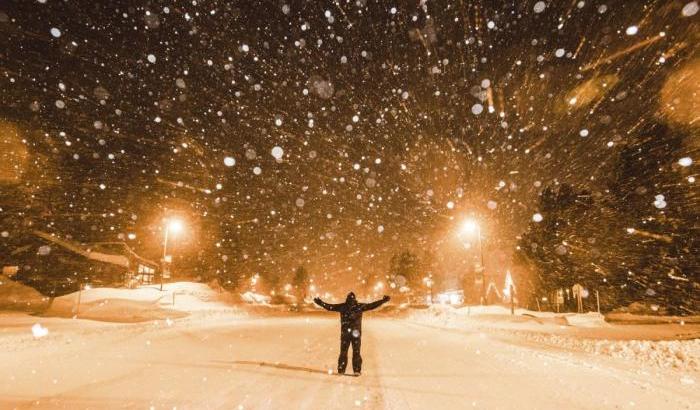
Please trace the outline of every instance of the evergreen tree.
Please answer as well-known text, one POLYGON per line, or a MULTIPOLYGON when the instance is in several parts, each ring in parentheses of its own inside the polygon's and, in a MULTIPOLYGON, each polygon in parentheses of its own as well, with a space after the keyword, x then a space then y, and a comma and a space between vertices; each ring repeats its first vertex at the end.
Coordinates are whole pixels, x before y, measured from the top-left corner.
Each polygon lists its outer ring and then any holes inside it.
POLYGON ((305 267, 301 264, 295 271, 292 281, 292 285, 294 289, 295 294, 298 303, 304 303, 305 298, 306 299, 309 282, 309 276, 308 272, 305 267))
POLYGON ((601 231, 592 225, 590 221, 596 221, 600 216, 599 208, 596 207, 590 192, 576 189, 570 185, 564 184, 555 188, 547 187, 541 194, 539 208, 542 219, 534 218, 527 231, 521 238, 519 246, 524 255, 532 262, 536 270, 536 275, 529 284, 537 295, 546 295, 560 288, 569 289, 577 283, 590 287, 599 285, 601 278, 595 267, 601 231))
POLYGON ((640 301, 659 306, 659 309, 679 314, 688 314, 700 310, 700 300, 697 296, 700 289, 700 247, 698 243, 700 204, 697 186, 687 181, 690 171, 679 165, 675 153, 688 152, 690 136, 658 123, 653 123, 640 131, 641 139, 628 145, 620 153, 617 165, 608 182, 607 205, 613 218, 609 218, 608 223, 614 227, 615 246, 607 251, 608 263, 624 281, 626 302, 640 301))
POLYGON ((404 286, 412 290, 416 289, 420 286, 421 280, 419 270, 419 260, 416 255, 409 251, 405 251, 393 255, 390 261, 389 278, 395 285, 397 291, 404 286))
POLYGON ((523 258, 534 267, 537 275, 529 281, 539 296, 559 288, 567 288, 577 282, 600 291, 602 309, 611 309, 628 305, 633 302, 642 302, 662 313, 691 314, 700 310, 700 270, 697 222, 700 218, 697 188, 688 182, 687 172, 673 155, 684 150, 687 145, 687 135, 671 131, 667 126, 655 123, 640 130, 641 138, 626 145, 621 151, 603 191, 593 194, 564 184, 556 188, 548 187, 541 194, 539 206, 543 221, 531 222, 526 233, 521 237, 519 258, 523 258))

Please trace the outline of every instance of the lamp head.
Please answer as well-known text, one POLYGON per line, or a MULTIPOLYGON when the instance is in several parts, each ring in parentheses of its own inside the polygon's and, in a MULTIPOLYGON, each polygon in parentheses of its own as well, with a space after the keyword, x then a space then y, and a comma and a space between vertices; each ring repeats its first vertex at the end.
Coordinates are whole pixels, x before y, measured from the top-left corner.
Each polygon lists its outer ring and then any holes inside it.
POLYGON ((463 235, 471 235, 476 234, 479 230, 480 228, 478 224, 475 220, 471 219, 468 219, 463 222, 461 227, 460 228, 460 234, 463 235))
POLYGON ((183 224, 181 220, 177 219, 172 219, 167 222, 167 227, 170 232, 174 234, 176 234, 182 231, 183 229, 183 224))

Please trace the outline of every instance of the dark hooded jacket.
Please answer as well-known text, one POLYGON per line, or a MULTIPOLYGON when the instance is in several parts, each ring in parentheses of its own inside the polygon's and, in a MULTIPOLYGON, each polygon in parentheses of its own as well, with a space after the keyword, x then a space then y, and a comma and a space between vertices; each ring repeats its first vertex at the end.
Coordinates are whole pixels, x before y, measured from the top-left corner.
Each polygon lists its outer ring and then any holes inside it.
MULTIPOLYGON (((356 331, 361 333, 362 321, 362 316, 363 312, 375 309, 388 301, 390 297, 386 296, 382 299, 369 303, 361 303, 357 302, 354 292, 349 292, 345 302, 340 304, 331 304, 324 302, 318 297, 314 300, 317 304, 327 310, 341 313, 341 335, 352 335, 356 331)), ((359 334, 355 334, 354 337, 358 337, 359 334)))

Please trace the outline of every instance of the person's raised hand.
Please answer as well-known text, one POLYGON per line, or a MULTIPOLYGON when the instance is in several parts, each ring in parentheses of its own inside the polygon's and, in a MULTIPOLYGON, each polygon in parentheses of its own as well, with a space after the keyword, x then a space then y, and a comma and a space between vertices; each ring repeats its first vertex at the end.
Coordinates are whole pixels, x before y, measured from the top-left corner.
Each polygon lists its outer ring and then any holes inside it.
POLYGON ((386 303, 387 302, 390 300, 390 297, 387 295, 384 295, 383 299, 386 303))
POLYGON ((313 300, 315 303, 320 304, 321 301, 320 297, 315 297, 313 300))

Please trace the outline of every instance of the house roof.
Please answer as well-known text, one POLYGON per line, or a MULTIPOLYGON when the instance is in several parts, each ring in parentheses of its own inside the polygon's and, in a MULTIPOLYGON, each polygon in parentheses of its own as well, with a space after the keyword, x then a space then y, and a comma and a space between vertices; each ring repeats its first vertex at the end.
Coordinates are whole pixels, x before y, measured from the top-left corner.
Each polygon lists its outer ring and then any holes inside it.
POLYGON ((130 247, 124 242, 97 242, 92 245, 96 246, 115 245, 127 254, 127 257, 131 257, 135 259, 142 264, 151 265, 155 267, 159 267, 159 263, 156 262, 143 257, 139 255, 130 247))
POLYGON ((80 244, 64 239, 59 238, 46 232, 36 230, 32 233, 41 238, 65 249, 89 259, 120 266, 128 268, 129 266, 129 260, 126 256, 120 255, 115 255, 98 252, 83 248, 80 244))

